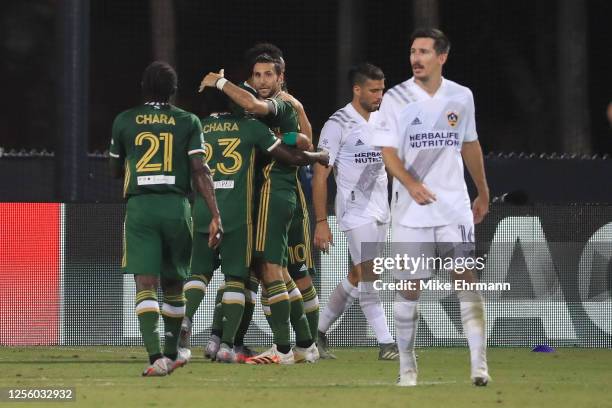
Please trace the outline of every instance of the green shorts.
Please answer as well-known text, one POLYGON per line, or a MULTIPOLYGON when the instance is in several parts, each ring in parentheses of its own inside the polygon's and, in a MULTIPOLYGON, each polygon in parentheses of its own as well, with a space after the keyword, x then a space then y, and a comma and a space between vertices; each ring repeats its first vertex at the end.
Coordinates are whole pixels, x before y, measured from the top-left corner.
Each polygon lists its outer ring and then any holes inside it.
POLYGON ((251 263, 252 251, 252 226, 248 225, 243 225, 237 229, 224 233, 222 242, 216 250, 208 247, 208 240, 209 234, 197 231, 194 234, 191 259, 191 275, 203 275, 207 277, 210 282, 214 272, 221 265, 221 272, 227 277, 229 277, 247 282, 249 275, 249 267, 251 263))
POLYGON ((296 206, 296 195, 294 191, 289 190, 270 190, 270 183, 264 183, 261 191, 259 204, 255 242, 255 256, 269 263, 285 266, 287 266, 288 248, 288 233, 292 218, 294 214, 296 206))
POLYGON ((122 265, 122 271, 127 274, 159 276, 166 279, 183 280, 188 276, 191 247, 192 242, 190 206, 186 198, 177 194, 143 194, 130 197, 127 204, 124 226, 124 243, 122 265))
POLYGON ((288 235, 288 272, 293 280, 297 280, 309 276, 313 276, 315 271, 312 253, 310 230, 310 224, 307 205, 300 183, 298 181, 297 188, 297 196, 298 200, 296 210, 292 219, 288 235))

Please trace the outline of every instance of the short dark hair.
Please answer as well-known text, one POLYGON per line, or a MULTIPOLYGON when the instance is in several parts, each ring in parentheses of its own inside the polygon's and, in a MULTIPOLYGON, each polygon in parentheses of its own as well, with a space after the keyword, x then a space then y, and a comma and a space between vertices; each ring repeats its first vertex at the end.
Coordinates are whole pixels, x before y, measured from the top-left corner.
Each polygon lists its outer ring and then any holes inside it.
POLYGON ((162 61, 155 61, 145 68, 142 78, 141 87, 145 98, 151 98, 155 101, 160 102, 167 102, 172 95, 177 91, 177 74, 173 67, 166 62, 162 61))
POLYGON ((271 43, 258 43, 245 52, 245 58, 247 65, 252 68, 255 63, 256 58, 261 55, 266 54, 275 59, 281 61, 281 67, 284 72, 285 68, 285 64, 282 50, 277 46, 271 43))
POLYGON ((219 113, 230 112, 230 101, 228 97, 221 91, 215 88, 207 87, 202 93, 204 99, 202 112, 204 116, 209 115, 213 113, 219 113))
POLYGON ((430 38, 434 40, 434 49, 437 54, 445 54, 449 53, 451 45, 450 41, 447 37, 441 30, 434 28, 418 28, 413 32, 411 36, 411 46, 416 38, 430 38))
POLYGON ((367 79, 374 80, 384 80, 385 78, 382 69, 370 63, 366 62, 363 62, 353 66, 349 69, 348 78, 349 82, 351 86, 358 85, 362 85, 367 79))
POLYGON ((251 71, 256 63, 273 63, 276 71, 277 75, 279 75, 283 72, 284 66, 284 65, 280 60, 269 55, 264 53, 255 57, 251 66, 251 71))

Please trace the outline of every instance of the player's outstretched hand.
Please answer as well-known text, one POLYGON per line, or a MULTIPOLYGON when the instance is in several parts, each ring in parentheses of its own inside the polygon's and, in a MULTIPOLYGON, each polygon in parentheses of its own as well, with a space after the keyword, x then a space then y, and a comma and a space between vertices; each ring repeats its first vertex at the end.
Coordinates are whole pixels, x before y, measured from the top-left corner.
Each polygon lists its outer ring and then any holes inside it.
POLYGON ((213 217, 209 225, 209 235, 208 246, 214 249, 218 248, 223 238, 223 230, 220 216, 215 216, 217 217, 213 217))
POLYGON ((483 221, 484 217, 488 214, 489 210, 489 202, 488 197, 478 195, 474 201, 472 206, 472 210, 474 219, 474 224, 478 224, 483 221))
POLYGON ((314 237, 314 243, 315 247, 325 253, 329 253, 330 245, 333 245, 333 237, 330 230, 329 226, 326 220, 322 220, 316 224, 315 228, 314 237))
POLYGON ((422 182, 416 182, 407 188, 412 198, 420 205, 425 205, 430 204, 436 201, 436 197, 435 194, 428 190, 428 189, 422 182))
POLYGON ((213 72, 209 72, 202 80, 198 90, 201 94, 206 87, 215 87, 218 80, 224 77, 224 69, 222 69, 217 73, 213 72))

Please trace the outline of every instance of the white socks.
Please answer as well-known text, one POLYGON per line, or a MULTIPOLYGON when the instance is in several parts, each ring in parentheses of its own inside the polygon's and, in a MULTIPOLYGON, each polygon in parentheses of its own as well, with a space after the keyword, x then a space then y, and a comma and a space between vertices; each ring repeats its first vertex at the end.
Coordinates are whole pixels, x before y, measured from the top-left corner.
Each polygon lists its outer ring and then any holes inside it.
POLYGON ((379 344, 385 344, 394 343, 394 340, 389 330, 385 314, 378 291, 373 286, 373 282, 358 282, 360 306, 369 324, 372 328, 379 344))
POLYGON ((359 295, 358 289, 351 284, 347 277, 336 286, 336 287, 332 293, 325 308, 321 313, 319 318, 318 331, 325 333, 329 330, 330 326, 350 307, 359 295))
POLYGON ((485 324, 485 315, 483 301, 481 294, 474 291, 457 291, 457 295, 459 299, 460 303, 461 318, 464 332, 468 342, 470 353, 472 377, 477 377, 487 373, 486 345, 485 324))
POLYGON ((418 325, 418 301, 407 300, 396 293, 394 308, 394 316, 397 342, 400 356, 400 374, 409 371, 417 372, 417 364, 414 350, 416 337, 416 333, 418 325))

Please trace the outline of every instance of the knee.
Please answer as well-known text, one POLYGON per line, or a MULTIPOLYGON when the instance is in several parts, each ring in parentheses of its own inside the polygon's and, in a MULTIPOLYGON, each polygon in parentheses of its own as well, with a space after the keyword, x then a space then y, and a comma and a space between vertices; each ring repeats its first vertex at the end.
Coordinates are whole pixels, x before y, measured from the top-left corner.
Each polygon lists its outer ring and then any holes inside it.
POLYGON ((177 280, 163 279, 162 282, 162 289, 165 295, 166 294, 179 294, 183 292, 183 280, 177 280))
POLYGON ((159 279, 157 276, 139 275, 135 275, 136 291, 151 290, 156 290, 159 285, 159 279))
POLYGON ((361 269, 359 265, 356 265, 351 268, 347 277, 348 281, 354 286, 357 286, 358 284, 361 280, 361 269))
POLYGON ((309 275, 299 279, 295 281, 296 284, 299 290, 302 292, 309 288, 312 284, 312 279, 309 275))

